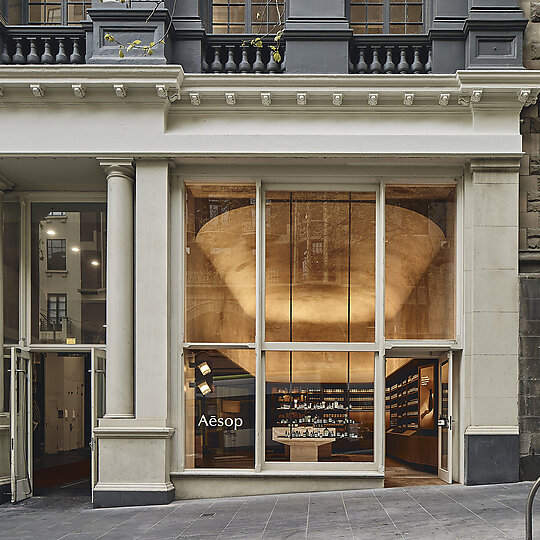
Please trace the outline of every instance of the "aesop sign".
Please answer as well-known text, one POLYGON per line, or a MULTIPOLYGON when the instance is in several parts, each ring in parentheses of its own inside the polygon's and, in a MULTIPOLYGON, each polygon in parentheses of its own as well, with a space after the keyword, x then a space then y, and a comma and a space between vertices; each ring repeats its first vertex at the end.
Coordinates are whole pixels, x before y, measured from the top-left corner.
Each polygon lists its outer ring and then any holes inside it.
POLYGON ((225 418, 221 417, 217 417, 214 415, 208 416, 208 420, 203 413, 197 425, 199 427, 204 424, 207 427, 225 427, 234 428, 234 431, 243 426, 243 419, 237 417, 233 418, 229 417, 225 418))

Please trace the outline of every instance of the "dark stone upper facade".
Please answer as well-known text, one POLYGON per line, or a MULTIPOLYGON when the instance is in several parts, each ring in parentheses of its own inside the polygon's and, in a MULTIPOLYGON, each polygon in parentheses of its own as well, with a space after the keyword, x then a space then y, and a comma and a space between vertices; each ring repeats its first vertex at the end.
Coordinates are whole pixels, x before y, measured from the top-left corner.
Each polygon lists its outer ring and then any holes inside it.
POLYGON ((224 34, 211 34, 206 25, 208 6, 198 0, 165 1, 168 9, 159 8, 152 13, 152 2, 133 2, 129 5, 113 1, 101 2, 94 0, 87 20, 79 26, 9 26, 6 12, 0 25, 1 63, 30 64, 68 63, 181 64, 187 73, 211 72, 244 73, 258 72, 281 73, 452 73, 459 69, 523 69, 523 35, 527 22, 516 0, 424 0, 424 34, 370 34, 354 35, 348 17, 348 0, 288 0, 283 37, 280 42, 281 58, 276 62, 270 54, 270 45, 274 44, 272 36, 263 36, 261 49, 248 46, 254 35, 224 34), (158 42, 151 56, 133 49, 121 60, 118 55, 118 48, 103 38, 108 32, 124 43, 138 39, 145 43, 158 42))

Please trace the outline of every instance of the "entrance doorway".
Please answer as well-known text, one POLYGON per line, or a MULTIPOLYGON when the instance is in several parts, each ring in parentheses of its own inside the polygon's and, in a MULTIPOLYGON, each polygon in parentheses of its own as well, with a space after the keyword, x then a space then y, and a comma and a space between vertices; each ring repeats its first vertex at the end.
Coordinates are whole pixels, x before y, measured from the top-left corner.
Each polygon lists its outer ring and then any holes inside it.
POLYGON ((446 353, 439 358, 403 357, 386 359, 385 398, 385 487, 400 487, 451 483, 451 410, 451 353, 446 353))
POLYGON ((91 428, 90 353, 85 353, 56 351, 33 353, 32 358, 33 393, 32 397, 33 421, 33 490, 36 495, 46 494, 52 491, 58 490, 90 494, 91 458, 90 444, 92 432, 91 428))

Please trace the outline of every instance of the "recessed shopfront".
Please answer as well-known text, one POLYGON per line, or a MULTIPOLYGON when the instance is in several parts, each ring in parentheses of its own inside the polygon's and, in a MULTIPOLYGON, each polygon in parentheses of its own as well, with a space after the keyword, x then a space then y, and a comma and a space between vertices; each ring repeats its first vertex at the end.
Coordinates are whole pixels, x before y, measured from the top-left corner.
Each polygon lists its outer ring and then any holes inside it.
POLYGON ((412 465, 423 463, 437 473, 439 450, 441 408, 436 404, 440 354, 455 347, 456 325, 458 184, 454 181, 414 183, 376 182, 330 187, 186 181, 184 188, 185 288, 184 396, 185 404, 185 475, 251 471, 255 474, 337 471, 383 475, 385 449, 412 465), (402 374, 411 395, 416 391, 416 409, 405 402, 398 418, 388 402, 402 374), (407 367, 388 372, 387 353, 395 343, 402 350, 414 348, 416 358, 437 358, 425 361, 409 359, 407 367), (411 447, 405 438, 414 433, 435 450, 426 458, 424 449, 411 447))

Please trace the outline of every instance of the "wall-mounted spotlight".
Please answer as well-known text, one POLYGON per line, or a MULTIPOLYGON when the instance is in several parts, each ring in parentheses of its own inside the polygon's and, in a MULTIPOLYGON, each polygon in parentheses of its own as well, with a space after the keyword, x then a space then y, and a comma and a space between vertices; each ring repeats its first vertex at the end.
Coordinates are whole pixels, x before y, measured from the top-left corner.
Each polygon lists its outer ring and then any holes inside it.
POLYGON ((71 251, 76 252, 80 252, 80 248, 79 247, 75 247, 75 246, 71 248, 71 251))
POLYGON ((211 372, 211 369, 207 362, 203 362, 197 366, 200 371, 202 374, 204 376, 211 372))
POLYGON ((210 385, 205 381, 197 385, 202 394, 205 395, 211 392, 212 391, 210 385))
POLYGON ((51 229, 49 229, 46 231, 49 236, 54 236, 56 235, 56 231, 51 229))
POLYGON ((94 266, 99 266, 99 262, 97 260, 93 260, 92 262, 91 260, 91 265, 94 266))

